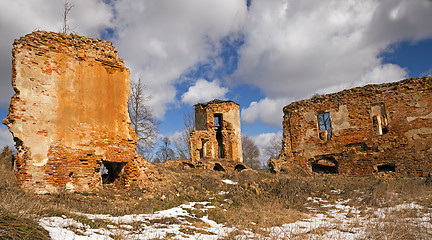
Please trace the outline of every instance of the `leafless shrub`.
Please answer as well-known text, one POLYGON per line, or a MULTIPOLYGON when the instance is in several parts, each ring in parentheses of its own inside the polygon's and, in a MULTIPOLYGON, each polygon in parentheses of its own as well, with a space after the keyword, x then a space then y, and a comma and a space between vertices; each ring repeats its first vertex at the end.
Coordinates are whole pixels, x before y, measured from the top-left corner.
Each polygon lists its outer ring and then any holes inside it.
POLYGON ((63 16, 62 14, 63 19, 62 32, 64 34, 68 34, 69 30, 70 32, 70 27, 68 23, 68 16, 70 12, 74 6, 73 4, 66 0, 65 0, 63 4, 63 16))
POLYGON ((261 164, 259 158, 260 152, 258 148, 252 139, 245 135, 243 135, 242 138, 242 146, 243 162, 248 166, 253 169, 257 170, 261 168, 261 164))

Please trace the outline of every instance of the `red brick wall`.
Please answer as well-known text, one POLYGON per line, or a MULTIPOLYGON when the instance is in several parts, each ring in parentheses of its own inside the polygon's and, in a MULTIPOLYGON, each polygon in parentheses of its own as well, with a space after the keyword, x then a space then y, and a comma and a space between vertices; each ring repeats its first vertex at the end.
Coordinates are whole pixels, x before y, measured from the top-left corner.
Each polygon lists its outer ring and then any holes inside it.
POLYGON ((138 169, 147 163, 135 153, 136 136, 131 127, 128 112, 129 82, 129 71, 110 42, 75 35, 38 31, 16 40, 13 47, 12 82, 15 94, 12 98, 8 116, 4 121, 15 138, 17 150, 16 159, 16 172, 20 184, 24 189, 38 193, 65 191, 89 191, 103 184, 99 170, 103 161, 126 163, 125 170, 119 180, 126 186, 140 178, 143 172, 138 169))
POLYGON ((310 99, 296 102, 284 107, 283 134, 283 147, 277 167, 285 170, 302 169, 308 172, 312 172, 312 164, 322 160, 331 160, 336 165, 339 174, 354 175, 367 175, 376 172, 377 166, 385 164, 395 166, 396 173, 407 175, 425 175, 432 171, 432 77, 409 79, 400 82, 377 85, 371 85, 345 90, 337 93, 314 97, 310 99), (374 128, 372 107, 380 103, 384 104, 385 112, 388 122, 388 133, 379 136, 374 128), (317 115, 321 112, 328 112, 331 118, 332 138, 328 140, 323 140, 319 138, 317 115))

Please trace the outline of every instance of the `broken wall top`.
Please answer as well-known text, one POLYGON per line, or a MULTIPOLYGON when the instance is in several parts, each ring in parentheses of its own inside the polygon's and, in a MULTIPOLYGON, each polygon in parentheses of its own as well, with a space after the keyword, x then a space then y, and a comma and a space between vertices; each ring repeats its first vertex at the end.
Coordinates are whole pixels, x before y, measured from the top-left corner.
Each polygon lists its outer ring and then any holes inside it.
POLYGON ((225 101, 215 99, 205 103, 200 103, 195 105, 195 130, 207 130, 214 129, 214 114, 223 114, 223 120, 231 124, 233 128, 240 132, 240 124, 239 105, 234 102, 229 100, 225 101))
POLYGON ((396 82, 380 84, 371 84, 361 87, 357 87, 340 91, 335 93, 321 95, 312 97, 312 98, 294 102, 284 107, 282 111, 287 112, 304 107, 309 106, 312 104, 317 104, 324 100, 333 101, 337 102, 340 98, 344 98, 346 96, 355 96, 362 95, 366 97, 371 96, 371 97, 380 96, 385 93, 397 92, 407 90, 424 90, 432 88, 432 77, 425 77, 421 78, 411 78, 396 82))
POLYGON ((37 31, 17 39, 13 42, 14 48, 13 53, 29 50, 34 51, 35 55, 41 56, 45 54, 62 53, 81 61, 95 60, 103 64, 105 67, 110 68, 118 69, 122 71, 127 70, 124 66, 123 60, 119 56, 115 48, 111 42, 98 39, 90 38, 78 35, 79 34, 66 34, 43 31, 37 31))
POLYGON ((239 104, 234 102, 234 101, 229 100, 225 100, 213 99, 213 100, 203 103, 198 103, 193 106, 201 106, 205 108, 206 107, 209 105, 214 104, 229 103, 233 103, 237 105, 239 105, 239 104))

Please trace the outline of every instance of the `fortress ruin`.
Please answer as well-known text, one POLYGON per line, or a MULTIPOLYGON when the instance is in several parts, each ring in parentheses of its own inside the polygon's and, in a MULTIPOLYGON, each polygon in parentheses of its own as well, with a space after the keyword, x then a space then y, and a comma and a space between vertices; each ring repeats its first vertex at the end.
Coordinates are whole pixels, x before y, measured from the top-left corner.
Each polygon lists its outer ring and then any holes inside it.
POLYGON ((112 43, 98 39, 88 38, 74 34, 69 35, 42 31, 38 31, 14 41, 12 53, 12 83, 15 93, 11 100, 8 116, 3 121, 13 135, 17 150, 15 168, 18 181, 23 189, 39 193, 50 193, 64 190, 77 191, 89 191, 105 183, 119 182, 126 187, 143 178, 148 165, 135 151, 137 142, 135 133, 130 126, 128 111, 129 85, 129 71, 124 65, 112 43))
POLYGON ((190 147, 190 157, 192 162, 196 162, 205 159, 228 159, 240 162, 243 161, 242 155, 241 134, 240 122, 239 105, 232 101, 223 101, 215 99, 209 102, 203 103, 199 103, 195 105, 195 129, 191 132, 189 141, 190 147))
POLYGON ((306 100, 294 102, 284 107, 283 134, 282 150, 279 159, 270 161, 269 166, 274 172, 285 171, 291 172, 298 171, 341 174, 346 175, 368 175, 379 172, 394 172, 401 175, 422 176, 429 174, 432 170, 432 76, 423 78, 407 79, 399 82, 353 88, 336 93, 319 96, 306 100))

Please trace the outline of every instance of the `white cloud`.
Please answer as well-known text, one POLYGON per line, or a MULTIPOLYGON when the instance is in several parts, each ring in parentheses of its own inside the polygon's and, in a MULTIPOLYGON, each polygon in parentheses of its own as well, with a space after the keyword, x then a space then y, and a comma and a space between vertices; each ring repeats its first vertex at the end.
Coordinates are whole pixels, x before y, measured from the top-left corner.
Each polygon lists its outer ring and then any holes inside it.
POLYGON ((199 79, 195 84, 189 88, 187 92, 182 95, 181 98, 182 102, 192 105, 201 102, 206 102, 215 99, 222 99, 222 100, 226 99, 225 95, 228 91, 228 89, 221 86, 217 80, 210 82, 203 79, 199 79))
MULTIPOLYGON (((71 1, 74 5, 68 18, 71 28, 78 33, 91 37, 97 37, 108 28, 115 30, 112 40, 133 76, 140 76, 143 80, 148 89, 148 93, 153 98, 147 103, 152 107, 157 118, 162 119, 169 103, 175 102, 176 90, 175 86, 178 82, 180 75, 196 64, 216 55, 220 49, 220 40, 228 35, 237 33, 243 27, 247 12, 246 5, 243 0, 193 0, 171 1, 149 0, 145 1, 137 0, 120 0, 116 1, 90 0, 77 0, 71 1)), ((11 59, 11 50, 13 39, 23 36, 36 29, 55 31, 59 31, 62 23, 62 1, 54 0, 5 0, 0 2, 0 22, 5 23, 0 25, 0 55, 9 57, 2 57, 0 61, 0 106, 5 108, 9 103, 12 89, 10 85, 11 59)))
MULTIPOLYGON (((153 99, 148 102, 157 118, 162 119, 170 103, 176 103, 177 85, 183 81, 180 77, 199 63, 211 59, 213 68, 221 68, 220 59, 214 59, 221 51, 220 40, 228 36, 245 35, 244 44, 240 49, 238 68, 228 81, 236 84, 247 83, 257 87, 265 94, 265 98, 242 110, 243 120, 249 124, 259 119, 268 124, 279 125, 282 120, 282 107, 292 100, 309 97, 315 93, 323 93, 370 83, 379 83, 399 80, 407 76, 405 70, 396 65, 384 64, 378 55, 402 39, 415 41, 432 37, 432 0, 351 0, 347 1, 331 0, 326 1, 278 0, 253 1, 249 12, 246 7, 245 0, 183 0, 179 1, 149 0, 118 0, 114 1, 94 0, 73 0, 75 6, 71 11, 69 21, 74 31, 90 37, 98 37, 107 27, 114 30, 113 42, 135 79, 140 75, 153 99)), ((61 25, 62 1, 54 0, 2 0, 0 4, 0 67, 0 107, 4 108, 9 104, 12 89, 10 85, 11 67, 11 51, 13 40, 36 29, 58 31, 61 25)), ((187 92, 183 101, 193 102, 192 92, 187 92)), ((197 86, 198 82, 191 85, 197 86)))
POLYGON ((262 163, 265 164, 269 158, 269 157, 266 153, 265 149, 270 145, 270 141, 274 140, 281 141, 282 139, 282 131, 278 131, 280 132, 272 133, 265 133, 257 135, 252 136, 248 136, 254 141, 255 145, 259 148, 260 154, 259 158, 262 163))
MULTIPOLYGON (((4 0, 0 2, 0 32, 3 32, 0 36, 0 107, 6 108, 9 104, 13 91, 10 83, 11 79, 11 52, 13 41, 18 38, 30 33, 35 30, 59 31, 62 25, 63 1, 53 0, 34 0, 30 1, 24 0, 4 0)), ((71 30, 90 37, 99 37, 99 31, 104 28, 111 26, 110 22, 113 15, 112 9, 101 0, 75 0, 71 1, 74 6, 69 14, 68 21, 70 24, 71 30)))
POLYGON ((249 107, 241 109, 241 119, 246 123, 250 124, 254 123, 258 119, 264 123, 275 126, 281 126, 283 118, 283 110, 282 112, 283 107, 287 105, 294 100, 291 98, 278 98, 274 99, 270 98, 264 98, 257 102, 251 102, 249 107))
POLYGON ((125 60, 131 71, 140 75, 147 86, 153 98, 149 103, 155 111, 155 116, 162 119, 166 110, 167 104, 175 102, 176 92, 174 85, 178 83, 180 75, 201 61, 206 61, 209 57, 213 57, 220 49, 220 40, 228 35, 236 33, 243 27, 247 12, 246 3, 242 0, 192 0, 172 1, 150 0, 146 1, 136 0, 119 0, 114 2, 116 17, 114 23, 119 37, 115 40, 120 54, 125 60))
POLYGON ((14 143, 12 135, 7 128, 3 127, 0 126, 0 149, 1 149, 5 146, 14 147, 14 143))
POLYGON ((363 86, 369 84, 378 84, 388 82, 393 82, 401 80, 407 77, 407 72, 398 65, 390 64, 384 64, 375 67, 369 71, 366 72, 359 81, 353 82, 351 83, 349 82, 317 90, 318 95, 319 94, 334 93, 345 89, 352 88, 358 86, 363 86))
POLYGON ((432 2, 425 0, 381 0, 347 1, 331 0, 327 1, 279 0, 269 0, 267 1, 253 1, 245 28, 245 43, 240 52, 239 67, 231 78, 242 83, 247 83, 255 85, 265 93, 268 98, 291 97, 296 99, 309 97, 314 93, 324 89, 338 89, 356 86, 368 83, 379 83, 399 80, 407 76, 406 72, 397 65, 383 65, 379 54, 395 43, 402 40, 419 40, 432 36, 432 29, 429 25, 432 20, 432 2))

